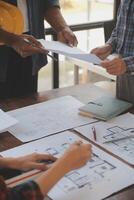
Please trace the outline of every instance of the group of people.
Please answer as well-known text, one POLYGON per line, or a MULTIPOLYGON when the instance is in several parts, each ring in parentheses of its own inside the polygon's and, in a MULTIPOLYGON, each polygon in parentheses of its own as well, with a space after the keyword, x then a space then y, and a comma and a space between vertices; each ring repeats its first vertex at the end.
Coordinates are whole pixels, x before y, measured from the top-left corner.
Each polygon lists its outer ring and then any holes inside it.
MULTIPOLYGON (((35 92, 37 88, 37 78, 38 70, 47 63, 46 57, 47 51, 35 38, 44 38, 44 17, 54 29, 57 34, 59 41, 63 42, 71 46, 77 45, 77 39, 66 23, 60 11, 59 0, 30 0, 26 1, 22 0, 25 4, 25 8, 27 11, 29 20, 28 23, 28 30, 25 30, 26 34, 18 35, 8 32, 0 28, 0 42, 2 42, 6 45, 0 46, 0 95, 3 97, 7 97, 17 95, 22 95, 31 92, 35 92), (30 41, 28 44, 25 39, 30 41), (25 83, 26 87, 23 87, 25 83)), ((71 170, 73 170, 83 166, 91 157, 92 152, 90 144, 84 144, 81 140, 71 145, 61 158, 57 159, 51 155, 41 154, 34 154, 18 158, 0 158, 0 166, 5 168, 6 167, 13 169, 38 169, 43 170, 42 174, 33 181, 22 184, 11 189, 7 188, 3 179, 0 180, 0 199, 3 200, 14 199, 18 200, 25 199, 38 200, 43 199, 48 192, 58 181, 62 177, 71 170), (43 160, 49 160, 53 161, 53 164, 49 165, 39 162, 43 160)), ((109 39, 104 46, 98 47, 90 51, 102 59, 101 66, 105 68, 109 74, 117 75, 117 97, 130 102, 134 103, 134 94, 133 90, 134 80, 133 76, 134 68, 134 33, 133 29, 134 21, 134 0, 122 0, 119 8, 116 25, 109 39), (108 61, 107 56, 113 53, 115 53, 119 56, 108 61)), ((11 3, 16 1, 8 0, 11 3)))

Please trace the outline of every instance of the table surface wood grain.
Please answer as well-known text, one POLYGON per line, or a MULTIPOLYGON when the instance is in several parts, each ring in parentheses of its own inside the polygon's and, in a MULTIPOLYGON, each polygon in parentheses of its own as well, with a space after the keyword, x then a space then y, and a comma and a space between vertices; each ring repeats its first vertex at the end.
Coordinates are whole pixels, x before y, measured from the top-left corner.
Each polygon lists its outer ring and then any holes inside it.
MULTIPOLYGON (((94 85, 88 84, 74 86, 60 89, 56 89, 39 93, 34 94, 24 97, 0 100, 0 106, 4 111, 8 111, 30 105, 46 101, 63 96, 68 95, 70 95, 85 103, 98 97, 105 95, 110 95, 115 96, 115 83, 109 82, 102 82, 102 83, 94 85)), ((5 132, 0 134, 0 151, 6 150, 20 145, 23 143, 17 139, 8 132, 5 132)), ((134 200, 134 185, 133 185, 115 194, 110 197, 107 198, 107 200, 134 200)), ((134 113, 134 109, 129 110, 133 113, 134 113)))

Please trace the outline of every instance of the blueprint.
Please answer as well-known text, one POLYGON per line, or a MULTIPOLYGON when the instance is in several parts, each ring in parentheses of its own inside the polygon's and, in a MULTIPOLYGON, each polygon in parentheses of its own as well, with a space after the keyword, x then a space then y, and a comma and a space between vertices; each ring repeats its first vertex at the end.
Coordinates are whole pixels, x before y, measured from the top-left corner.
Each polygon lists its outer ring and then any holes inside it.
MULTIPOLYGON (((88 161, 86 165, 79 169, 72 171, 64 176, 49 193, 48 196, 54 200, 75 200, 73 199, 82 200, 100 200, 105 198, 114 193, 119 191, 124 188, 134 183, 134 170, 129 166, 125 164, 108 154, 98 148, 94 146, 92 146, 93 152, 92 159, 88 161)), ((1 153, 2 156, 15 156, 26 155, 27 153, 38 152, 42 153, 46 152, 54 155, 59 158, 69 146, 72 143, 77 140, 81 138, 71 132, 67 131, 53 136, 49 136, 48 138, 44 138, 12 149, 1 153)), ((84 139, 83 142, 87 142, 84 139)))
POLYGON ((133 125, 134 119, 134 115, 130 114, 125 114, 125 115, 118 117, 116 117, 116 119, 109 123, 105 122, 102 122, 94 123, 94 125, 88 125, 80 127, 75 129, 77 131, 88 138, 89 139, 100 145, 113 153, 118 156, 125 161, 132 165, 134 165, 134 123, 133 125), (94 126, 96 130, 96 135, 97 139, 98 140, 94 141, 92 130, 92 126, 94 126), (126 122, 121 123, 124 118, 126 122))
POLYGON ((9 132, 15 136, 15 137, 24 142, 30 141, 33 140, 40 138, 59 132, 76 127, 82 125, 94 122, 97 120, 90 118, 88 118, 78 115, 78 108, 84 104, 82 103, 75 98, 71 96, 64 96, 59 98, 58 98, 41 103, 36 104, 18 109, 8 112, 11 116, 16 118, 19 122, 18 124, 13 127, 9 129, 9 132))

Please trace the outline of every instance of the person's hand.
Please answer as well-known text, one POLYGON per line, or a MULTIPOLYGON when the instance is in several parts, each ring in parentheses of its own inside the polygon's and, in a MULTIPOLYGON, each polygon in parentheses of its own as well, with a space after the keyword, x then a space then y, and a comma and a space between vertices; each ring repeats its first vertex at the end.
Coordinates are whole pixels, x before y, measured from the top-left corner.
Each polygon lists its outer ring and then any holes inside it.
POLYGON ((112 60, 104 60, 103 63, 102 61, 100 65, 105 68, 108 73, 114 75, 121 75, 125 73, 127 69, 126 64, 122 58, 115 58, 112 60))
POLYGON ((105 44, 107 45, 102 46, 92 49, 90 53, 94 54, 99 57, 99 58, 103 60, 104 59, 109 55, 110 55, 110 54, 112 50, 112 46, 109 44, 105 44))
POLYGON ((91 159, 92 150, 91 149, 91 145, 89 144, 85 144, 81 141, 78 141, 76 142, 69 147, 60 159, 61 163, 63 163, 64 168, 65 168, 64 170, 68 172, 75 169, 79 168, 85 165, 88 161, 89 160, 91 159))
POLYGON ((20 35, 14 35, 11 40, 10 42, 10 46, 19 54, 23 57, 26 58, 24 57, 30 56, 34 54, 40 53, 43 54, 47 54, 48 52, 41 44, 40 42, 36 40, 33 36, 24 34, 20 35))
POLYGON ((36 178, 35 181, 38 185, 43 195, 46 195, 50 190, 64 175, 72 170, 74 170, 83 166, 87 163, 90 158, 91 160, 91 153, 92 153, 90 144, 85 144, 81 141, 78 141, 71 145, 70 146, 65 152, 46 172, 42 173, 42 175, 36 178))
POLYGON ((58 41, 62 42, 69 45, 70 46, 77 46, 78 42, 76 37, 72 31, 67 25, 66 27, 62 29, 62 30, 57 33, 58 41))
POLYGON ((56 161, 56 158, 53 156, 49 154, 42 154, 34 153, 32 154, 31 154, 24 156, 16 158, 4 158, 6 161, 6 166, 4 167, 13 168, 11 169, 27 170, 36 169, 43 170, 47 170, 49 168, 49 164, 47 167, 47 164, 44 164, 43 161, 48 160, 52 161, 56 161))

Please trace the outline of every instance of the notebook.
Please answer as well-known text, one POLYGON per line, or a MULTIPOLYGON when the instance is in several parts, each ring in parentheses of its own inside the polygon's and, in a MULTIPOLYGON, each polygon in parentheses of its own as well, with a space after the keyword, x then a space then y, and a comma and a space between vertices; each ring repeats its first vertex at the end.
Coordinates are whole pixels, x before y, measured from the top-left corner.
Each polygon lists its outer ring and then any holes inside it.
POLYGON ((92 117, 106 121, 122 113, 132 107, 133 107, 133 104, 122 100, 120 100, 116 98, 108 96, 104 96, 92 101, 88 102, 87 104, 79 108, 79 114, 86 116, 92 117))

